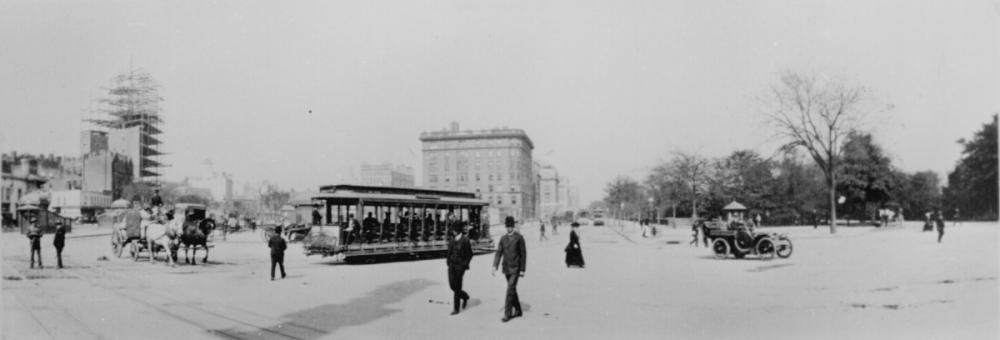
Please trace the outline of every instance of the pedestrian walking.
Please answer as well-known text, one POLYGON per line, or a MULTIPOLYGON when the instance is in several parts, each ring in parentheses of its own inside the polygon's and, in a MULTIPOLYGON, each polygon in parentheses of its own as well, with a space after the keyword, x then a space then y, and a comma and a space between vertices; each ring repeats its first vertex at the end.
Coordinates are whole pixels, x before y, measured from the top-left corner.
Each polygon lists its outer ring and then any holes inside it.
POLYGON ((469 226, 455 228, 455 238, 448 241, 447 261, 449 286, 453 292, 453 310, 450 315, 458 314, 460 310, 464 310, 467 306, 468 301, 470 297, 468 293, 463 290, 463 278, 465 271, 469 269, 470 264, 473 254, 471 248, 471 243, 467 235, 469 226))
POLYGON ((552 234, 555 235, 553 236, 558 235, 557 229, 559 224, 559 221, 553 221, 552 226, 552 234))
POLYGON ((40 251, 40 248, 42 233, 37 221, 37 217, 31 217, 29 227, 28 225, 27 237, 29 238, 30 246, 30 268, 34 268, 35 261, 35 257, 37 254, 39 269, 43 269, 42 258, 40 251))
POLYGON ((513 318, 522 316, 522 311, 516 287, 519 279, 524 277, 526 266, 526 249, 524 239, 515 229, 516 222, 513 217, 509 216, 505 218, 506 231, 508 232, 502 236, 498 244, 493 265, 493 270, 491 275, 495 275, 498 267, 503 259, 503 272, 506 278, 507 286, 503 322, 507 322, 513 318))
POLYGON ((286 274, 283 262, 284 252, 287 247, 287 243, 281 236, 282 230, 281 226, 274 227, 274 233, 269 240, 268 245, 270 249, 271 265, 270 277, 272 281, 275 280, 275 269, 276 265, 280 267, 281 277, 283 280, 286 276, 286 274))
POLYGON ((940 209, 935 213, 936 217, 935 220, 937 228, 938 234, 938 244, 939 242, 940 244, 944 234, 945 223, 944 216, 940 209))
POLYGON ((539 241, 547 240, 547 238, 545 234, 545 225, 544 223, 540 223, 540 236, 539 241))
POLYGON ((698 241, 699 228, 699 224, 695 223, 693 223, 691 228, 692 232, 692 240, 689 244, 689 246, 694 245, 692 246, 698 247, 699 239, 698 241))
POLYGON ((760 227, 761 223, 761 217, 759 213, 755 215, 754 222, 754 227, 760 227))
POLYGON ((700 227, 701 235, 705 247, 709 246, 708 242, 709 242, 708 234, 708 230, 707 223, 701 223, 700 227))
POLYGON ((62 258, 61 254, 65 245, 65 235, 66 231, 65 227, 61 221, 56 222, 56 229, 53 244, 56 250, 57 260, 57 267, 61 269, 63 266, 62 258))
POLYGON ((582 254, 582 249, 579 242, 578 230, 579 224, 574 222, 571 226, 571 232, 568 244, 565 249, 566 254, 565 256, 565 260, 567 267, 576 266, 583 268, 586 266, 582 254))
POLYGON ((953 215, 953 226, 957 226, 959 223, 960 213, 959 208, 955 208, 953 215))

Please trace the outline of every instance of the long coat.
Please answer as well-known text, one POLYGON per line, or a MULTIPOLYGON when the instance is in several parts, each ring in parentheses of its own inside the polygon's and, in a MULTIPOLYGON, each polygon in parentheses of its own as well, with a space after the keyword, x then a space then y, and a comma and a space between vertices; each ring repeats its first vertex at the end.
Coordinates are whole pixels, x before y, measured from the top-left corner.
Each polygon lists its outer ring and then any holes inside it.
POLYGON ((565 261, 567 266, 573 265, 580 266, 584 266, 584 260, 582 256, 582 250, 579 243, 579 238, 575 230, 571 231, 569 244, 565 248, 566 255, 565 256, 565 261))
POLYGON ((503 261, 503 273, 507 275, 515 275, 525 271, 526 267, 526 246, 523 238, 519 233, 515 232, 512 234, 506 234, 501 237, 497 249, 494 261, 493 267, 496 268, 500 265, 501 257, 503 261))
POLYGON ((467 236, 463 236, 458 239, 452 239, 448 242, 447 259, 447 264, 449 268, 464 270, 467 270, 473 255, 470 242, 467 236))

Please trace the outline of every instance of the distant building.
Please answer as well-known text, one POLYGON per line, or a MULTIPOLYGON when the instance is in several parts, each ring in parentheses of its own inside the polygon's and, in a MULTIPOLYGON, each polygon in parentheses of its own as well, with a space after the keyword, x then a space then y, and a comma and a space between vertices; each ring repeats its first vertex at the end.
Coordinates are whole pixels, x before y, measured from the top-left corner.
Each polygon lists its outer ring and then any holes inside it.
POLYGON ((557 215, 560 213, 560 181, 558 173, 555 168, 549 165, 541 166, 540 175, 540 217, 544 220, 557 215))
POLYGON ((159 182, 159 174, 158 169, 163 165, 156 160, 160 153, 157 146, 161 142, 154 137, 161 132, 154 125, 138 122, 131 126, 111 129, 108 132, 108 147, 111 152, 123 155, 130 160, 133 166, 133 172, 132 176, 136 181, 159 182))
POLYGON ((38 161, 31 157, 20 156, 15 153, 2 155, 2 179, 0 179, 0 207, 5 215, 12 216, 19 206, 19 202, 28 194, 43 189, 47 179, 38 174, 38 161))
POLYGON ((52 190, 50 198, 50 209, 56 210, 61 216, 70 218, 87 217, 92 218, 101 210, 111 206, 112 199, 110 195, 99 192, 94 192, 75 189, 77 190, 52 190))
POLYGON ((185 185, 194 188, 199 188, 207 190, 212 199, 219 201, 226 201, 234 199, 232 174, 224 172, 213 172, 210 176, 198 178, 192 177, 185 178, 185 185))
POLYGON ((400 187, 411 188, 415 187, 414 172, 414 168, 403 165, 396 165, 389 163, 375 164, 377 165, 365 164, 361 164, 361 181, 363 185, 400 187))
POLYGON ((104 131, 92 130, 84 130, 81 135, 81 155, 88 155, 88 154, 101 152, 109 150, 108 139, 108 133, 104 131))
POLYGON ((457 123, 452 122, 450 129, 422 133, 420 137, 423 153, 423 186, 430 189, 451 190, 476 193, 490 202, 490 208, 496 208, 501 221, 505 216, 511 216, 520 221, 524 219, 536 217, 536 189, 532 168, 532 152, 534 147, 532 141, 524 131, 519 129, 499 128, 475 131, 467 130, 461 132, 457 123))
POLYGON ((122 155, 105 150, 92 153, 85 155, 83 159, 82 190, 86 191, 103 193, 109 195, 114 199, 121 198, 124 187, 132 182, 134 173, 131 160, 122 155))

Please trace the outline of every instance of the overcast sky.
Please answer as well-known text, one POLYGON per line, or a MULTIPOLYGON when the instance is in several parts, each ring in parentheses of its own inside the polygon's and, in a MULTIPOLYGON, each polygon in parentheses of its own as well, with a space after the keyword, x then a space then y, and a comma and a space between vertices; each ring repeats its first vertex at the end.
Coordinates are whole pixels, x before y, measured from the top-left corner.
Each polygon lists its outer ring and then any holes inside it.
POLYGON ((968 138, 999 110, 1000 5, 986 1, 519 1, 317 1, 313 2, 229 1, 114 1, 0 1, 0 145, 4 150, 77 155, 82 118, 89 118, 111 77, 134 66, 148 71, 162 86, 164 126, 165 174, 169 181, 203 173, 208 159, 216 170, 234 173, 238 182, 267 179, 286 188, 312 189, 357 175, 359 163, 389 161, 413 166, 420 177, 420 132, 445 128, 452 120, 471 130, 504 126, 526 130, 535 145, 534 158, 554 165, 580 189, 584 203, 601 198, 605 184, 619 174, 639 179, 676 149, 716 158, 743 147, 771 156, 777 144, 761 117, 759 99, 785 70, 834 78, 870 89, 877 100, 865 126, 903 171, 935 170, 944 179, 960 155, 959 138, 968 138))

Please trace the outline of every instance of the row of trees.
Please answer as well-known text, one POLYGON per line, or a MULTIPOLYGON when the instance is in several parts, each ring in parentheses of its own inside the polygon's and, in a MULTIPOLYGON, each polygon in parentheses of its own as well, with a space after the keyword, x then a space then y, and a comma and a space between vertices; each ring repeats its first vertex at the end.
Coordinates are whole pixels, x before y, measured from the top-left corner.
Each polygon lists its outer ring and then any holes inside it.
POLYGON ((951 213, 956 208, 969 212, 962 217, 997 219, 997 153, 996 116, 970 141, 959 140, 965 147, 962 159, 950 175, 943 202, 939 177, 932 171, 907 173, 895 167, 869 134, 859 129, 865 114, 871 110, 873 101, 864 88, 847 86, 830 80, 785 73, 778 85, 771 88, 764 110, 766 118, 785 142, 774 157, 766 158, 751 150, 738 150, 721 159, 709 159, 696 154, 676 152, 671 160, 655 166, 643 182, 620 176, 607 185, 604 204, 615 213, 630 216, 644 214, 648 217, 670 215, 691 216, 720 212, 722 207, 731 201, 739 201, 772 223, 805 223, 814 218, 828 220, 831 233, 835 233, 838 210, 849 219, 874 219, 879 209, 887 208, 903 212, 905 217, 914 219, 933 209, 943 209, 951 213))

